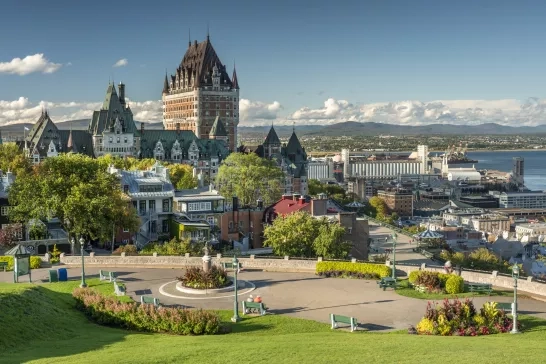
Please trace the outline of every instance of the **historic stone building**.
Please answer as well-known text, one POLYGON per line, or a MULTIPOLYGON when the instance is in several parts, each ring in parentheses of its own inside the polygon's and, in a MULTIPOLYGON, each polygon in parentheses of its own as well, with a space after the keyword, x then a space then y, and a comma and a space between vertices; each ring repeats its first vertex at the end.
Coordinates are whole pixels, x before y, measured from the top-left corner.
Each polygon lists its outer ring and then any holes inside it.
POLYGON ((298 138, 294 129, 287 144, 282 144, 273 126, 272 125, 263 144, 256 146, 241 146, 238 151, 246 153, 253 152, 264 158, 275 160, 285 174, 284 193, 289 194, 295 193, 303 195, 308 195, 308 182, 307 178, 308 170, 308 164, 307 155, 298 138))
POLYGON ((120 82, 117 93, 114 84, 110 83, 107 89, 106 96, 101 109, 94 112, 87 130, 59 130, 45 110, 41 116, 25 138, 24 147, 29 157, 36 163, 48 157, 53 157, 61 153, 71 152, 85 154, 94 157, 108 154, 120 157, 153 158, 157 160, 192 165, 200 173, 212 179, 217 173, 220 162, 229 154, 227 142, 229 137, 223 122, 220 116, 215 116, 208 134, 199 139, 192 130, 146 130, 143 122, 139 130, 134 122, 132 112, 125 99, 125 85, 120 82))
POLYGON ((237 146, 237 128, 239 121, 239 86, 235 66, 231 79, 227 72, 226 67, 220 60, 207 36, 206 40, 200 43, 190 41, 186 52, 174 75, 165 76, 162 95, 163 105, 163 122, 166 130, 185 130, 192 131, 199 139, 207 139, 215 124, 215 120, 220 117, 224 123, 229 150, 234 151, 237 146))

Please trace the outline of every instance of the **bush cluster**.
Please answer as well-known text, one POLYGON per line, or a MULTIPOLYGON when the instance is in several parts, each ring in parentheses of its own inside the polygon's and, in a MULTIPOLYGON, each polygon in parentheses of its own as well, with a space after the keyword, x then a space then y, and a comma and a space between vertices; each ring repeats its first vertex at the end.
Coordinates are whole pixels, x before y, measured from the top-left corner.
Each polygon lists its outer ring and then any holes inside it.
POLYGON ((318 262, 316 266, 316 273, 321 276, 330 277, 350 277, 368 279, 376 279, 391 276, 391 268, 381 264, 365 263, 337 262, 318 262))
MULTIPOLYGON (((442 304, 433 304, 429 302, 424 316, 415 329, 418 334, 425 335, 436 335, 449 336, 453 335, 464 336, 475 336, 502 333, 506 333, 512 329, 512 320, 501 310, 497 309, 497 302, 486 302, 478 313, 471 300, 466 299, 465 301, 445 299, 442 304)), ((519 324, 517 328, 522 328, 519 324)))
POLYGON ((202 268, 196 267, 190 267, 186 269, 184 276, 176 278, 186 287, 196 289, 216 289, 225 287, 231 284, 226 272, 223 268, 219 267, 213 265, 209 271, 205 272, 202 268))
POLYGON ((123 245, 117 248, 112 254, 113 255, 121 255, 121 253, 125 253, 127 257, 128 256, 134 256, 138 255, 136 246, 131 244, 126 244, 128 245, 123 245))
POLYGON ((153 305, 120 302, 114 298, 107 297, 92 289, 78 288, 72 293, 76 301, 76 307, 83 312, 92 320, 101 325, 116 327, 131 330, 144 332, 167 333, 181 335, 193 335, 216 334, 220 332, 221 321, 217 314, 209 311, 162 307, 158 308, 153 305))
POLYGON ((464 281, 462 277, 452 274, 447 274, 435 272, 423 271, 412 271, 409 275, 409 282, 417 288, 423 288, 430 293, 440 293, 445 292, 449 294, 456 294, 464 292, 464 281))
POLYGON ((165 255, 163 256, 174 255, 183 255, 187 253, 194 255, 201 253, 204 247, 204 243, 191 242, 190 239, 180 241, 176 238, 174 238, 168 242, 164 243, 152 243, 145 246, 138 254, 145 255, 150 255, 155 252, 159 255, 165 255))
POLYGON ((473 251, 469 254, 465 254, 460 252, 451 252, 448 250, 443 250, 440 254, 440 258, 446 261, 451 261, 454 266, 460 266, 464 268, 487 271, 497 271, 511 274, 512 266, 506 261, 500 259, 491 251, 486 248, 481 248, 473 251))
MULTIPOLYGON (((8 263, 6 269, 10 271, 14 269, 14 257, 12 256, 0 256, 0 262, 6 262, 8 263)), ((40 257, 36 256, 31 256, 30 259, 30 268, 32 269, 36 269, 40 268, 41 264, 42 261, 40 257)))

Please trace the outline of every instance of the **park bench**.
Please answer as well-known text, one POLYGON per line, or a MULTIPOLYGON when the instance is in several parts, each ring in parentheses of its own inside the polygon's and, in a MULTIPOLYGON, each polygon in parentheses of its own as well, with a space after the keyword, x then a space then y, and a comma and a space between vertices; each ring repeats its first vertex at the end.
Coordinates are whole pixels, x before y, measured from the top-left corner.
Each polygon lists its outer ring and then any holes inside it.
MULTIPOLYGON (((230 262, 222 262, 222 266, 224 270, 230 269, 234 269, 234 263, 230 262)), ((242 267, 242 264, 240 263, 238 263, 238 273, 239 273, 242 267)))
POLYGON ((7 262, 0 262, 0 268, 3 268, 3 271, 6 272, 8 264, 7 262))
POLYGON ((331 323, 332 327, 330 328, 334 329, 338 328, 338 323, 342 323, 347 324, 351 326, 351 332, 355 331, 357 328, 357 322, 356 318, 352 317, 344 316, 340 315, 330 314, 331 323))
POLYGON ((497 303, 496 307, 497 307, 498 310, 503 310, 504 312, 509 311, 510 314, 512 311, 512 307, 513 303, 497 303))
POLYGON ((160 307, 160 303, 158 298, 151 297, 147 296, 141 296, 140 304, 151 304, 157 307, 160 307))
POLYGON ((477 283, 467 283, 466 285, 468 289, 469 292, 476 293, 488 293, 488 295, 490 295, 492 291, 492 286, 491 284, 477 283))
POLYGON ((106 271, 104 270, 100 270, 99 274, 100 278, 100 281, 107 280, 107 279, 111 282, 115 281, 116 276, 115 272, 106 271))
POLYGON ((396 289, 396 280, 390 277, 385 277, 378 281, 377 282, 378 286, 379 284, 379 288, 383 288, 384 292, 385 291, 387 287, 392 287, 390 288, 396 289))
POLYGON ((124 285, 122 284, 118 284, 114 279, 113 285, 114 283, 114 288, 116 296, 124 296, 126 293, 126 289, 124 285))
POLYGON ((259 302, 251 302, 243 301, 243 314, 247 314, 254 313, 252 312, 258 313, 262 316, 266 314, 267 307, 265 306, 263 302, 257 303, 259 302))

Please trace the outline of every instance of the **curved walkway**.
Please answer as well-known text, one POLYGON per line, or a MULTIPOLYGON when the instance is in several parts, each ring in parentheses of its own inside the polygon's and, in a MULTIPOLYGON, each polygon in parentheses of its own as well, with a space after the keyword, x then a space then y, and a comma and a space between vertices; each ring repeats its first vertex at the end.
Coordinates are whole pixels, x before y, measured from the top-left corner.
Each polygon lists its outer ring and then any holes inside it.
MULTIPOLYGON (((238 279, 252 282, 256 286, 251 295, 261 295, 272 314, 281 314, 324 322, 328 322, 330 313, 345 315, 356 317, 363 327, 374 330, 405 329, 419 321, 424 313, 428 301, 403 297, 390 290, 384 291, 379 289, 375 281, 328 278, 322 278, 306 273, 284 273, 253 271, 244 271, 239 274, 238 279)), ((107 268, 117 272, 120 281, 125 283, 130 296, 139 301, 141 295, 151 295, 159 298, 161 302, 166 304, 208 309, 224 309, 228 310, 233 308, 233 293, 210 299, 188 299, 165 296, 160 293, 160 288, 183 273, 179 269, 155 269, 107 268)), ((518 303, 521 314, 530 314, 546 319, 546 302, 521 298, 518 303)), ((479 307, 487 301, 511 302, 510 297, 474 297, 474 302, 479 307)), ((47 280, 47 269, 33 270, 33 280, 47 280)), ((12 282, 13 272, 0 272, 0 281, 12 282)), ((68 268, 69 277, 80 278, 80 268, 68 268)), ((99 268, 88 268, 85 273, 97 276, 99 268)), ((239 297, 240 301, 248 296, 244 294, 239 297)))

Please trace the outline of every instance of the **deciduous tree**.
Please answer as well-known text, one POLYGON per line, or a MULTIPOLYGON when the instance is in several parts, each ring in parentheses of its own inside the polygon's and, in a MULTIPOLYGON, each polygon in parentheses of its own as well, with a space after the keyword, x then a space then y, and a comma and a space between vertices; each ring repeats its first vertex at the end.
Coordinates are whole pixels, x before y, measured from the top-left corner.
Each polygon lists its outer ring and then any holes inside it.
POLYGON ((284 178, 284 174, 277 166, 274 161, 262 158, 253 153, 248 154, 238 153, 232 153, 227 157, 219 168, 216 183, 221 194, 227 198, 234 196, 238 196, 241 205, 249 205, 261 198, 265 204, 269 204, 279 199, 282 193, 282 182, 284 178))

